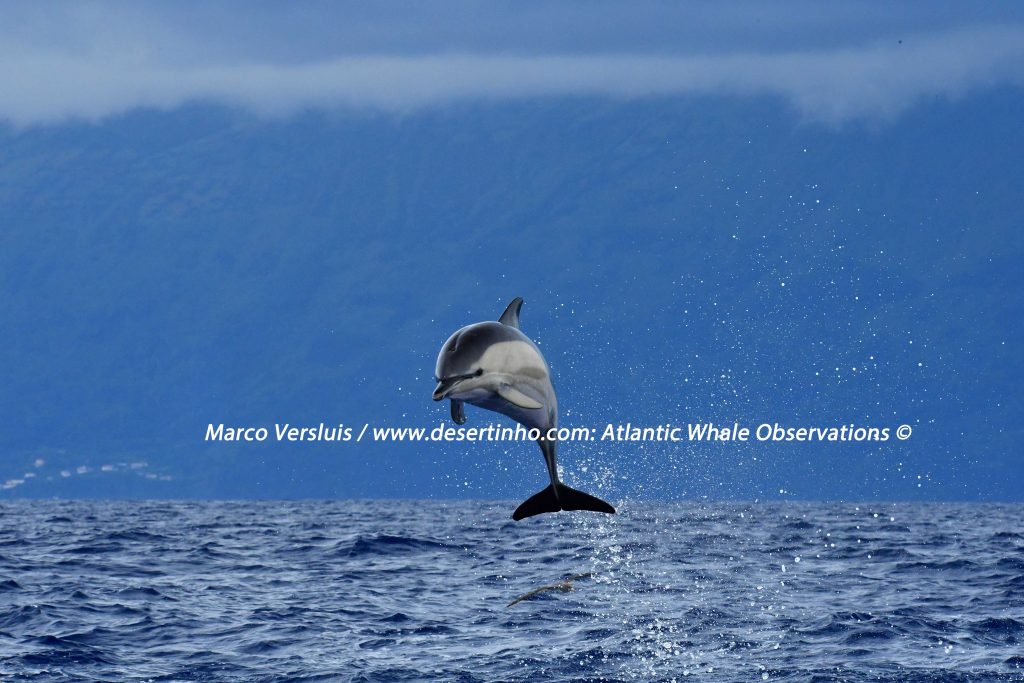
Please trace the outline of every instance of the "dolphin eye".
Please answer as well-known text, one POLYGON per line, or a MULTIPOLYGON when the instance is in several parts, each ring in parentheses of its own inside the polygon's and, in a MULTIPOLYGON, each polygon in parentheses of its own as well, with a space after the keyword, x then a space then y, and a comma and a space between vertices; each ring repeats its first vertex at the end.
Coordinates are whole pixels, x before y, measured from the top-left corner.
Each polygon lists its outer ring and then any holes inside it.
POLYGON ((483 370, 482 368, 478 368, 474 374, 473 376, 480 376, 483 374, 483 370))

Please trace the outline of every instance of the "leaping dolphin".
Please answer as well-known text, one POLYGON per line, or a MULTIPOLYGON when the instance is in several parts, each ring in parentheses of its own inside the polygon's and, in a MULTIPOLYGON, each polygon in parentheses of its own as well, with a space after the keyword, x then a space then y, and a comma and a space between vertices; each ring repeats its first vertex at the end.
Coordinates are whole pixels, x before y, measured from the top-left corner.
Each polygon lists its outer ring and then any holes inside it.
POLYGON ((607 502, 562 484, 557 472, 556 440, 544 438, 557 424, 557 400, 547 364, 538 348, 519 328, 519 313, 524 299, 517 297, 508 306, 497 322, 487 321, 463 327, 450 336, 439 352, 435 373, 437 386, 433 393, 433 400, 451 399, 451 417, 458 425, 465 422, 464 402, 506 415, 528 428, 537 428, 542 436, 537 440, 545 459, 551 484, 519 505, 512 516, 517 520, 544 513, 565 510, 587 510, 615 514, 615 509, 607 502))

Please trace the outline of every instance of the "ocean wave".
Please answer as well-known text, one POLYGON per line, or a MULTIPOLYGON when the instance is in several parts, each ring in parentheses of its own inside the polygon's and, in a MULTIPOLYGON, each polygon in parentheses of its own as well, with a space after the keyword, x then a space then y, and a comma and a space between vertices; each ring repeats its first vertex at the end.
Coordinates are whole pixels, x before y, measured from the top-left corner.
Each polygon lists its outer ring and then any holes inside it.
POLYGON ((647 504, 628 506, 614 517, 596 519, 585 514, 551 515, 520 524, 508 522, 506 506, 487 502, 135 503, 42 501, 7 503, 0 568, 0 672, 4 681, 423 681, 803 681, 890 682, 1024 681, 1024 565, 1019 532, 1022 506, 900 506, 886 511, 883 519, 851 506, 802 503, 754 505, 647 504))

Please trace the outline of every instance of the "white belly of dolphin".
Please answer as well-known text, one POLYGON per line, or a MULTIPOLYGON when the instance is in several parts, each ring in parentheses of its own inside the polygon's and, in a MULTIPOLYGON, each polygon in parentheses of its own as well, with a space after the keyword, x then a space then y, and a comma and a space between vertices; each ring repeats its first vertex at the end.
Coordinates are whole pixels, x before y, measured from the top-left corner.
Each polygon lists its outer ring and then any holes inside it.
POLYGON ((528 377, 537 380, 545 379, 549 376, 546 363, 534 346, 526 342, 520 341, 505 341, 490 345, 475 364, 486 373, 528 377))

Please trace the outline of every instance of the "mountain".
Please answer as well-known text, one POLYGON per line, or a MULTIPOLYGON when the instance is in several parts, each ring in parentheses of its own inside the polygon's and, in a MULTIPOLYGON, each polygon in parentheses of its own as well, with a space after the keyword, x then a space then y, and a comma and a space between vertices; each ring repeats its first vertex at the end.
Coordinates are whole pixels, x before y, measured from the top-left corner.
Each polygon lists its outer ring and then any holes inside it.
MULTIPOLYGON (((224 108, 194 105, 169 111, 139 111, 95 123, 69 123, 0 132, 0 415, 0 496, 197 497, 525 497, 544 483, 542 460, 534 444, 211 443, 204 440, 207 424, 256 425, 438 426, 448 409, 430 401, 434 357, 445 338, 459 326, 497 316, 513 296, 525 297, 521 326, 540 345, 552 367, 565 425, 767 422, 791 426, 913 426, 911 440, 876 443, 564 443, 561 452, 569 482, 624 498, 1023 499, 1021 362, 1024 219, 1020 90, 1006 89, 923 103, 897 120, 830 127, 802 120, 776 99, 687 98, 622 101, 576 98, 456 106, 402 115, 350 112, 267 119, 224 108)), ((500 419, 470 407, 468 427, 500 419)))

